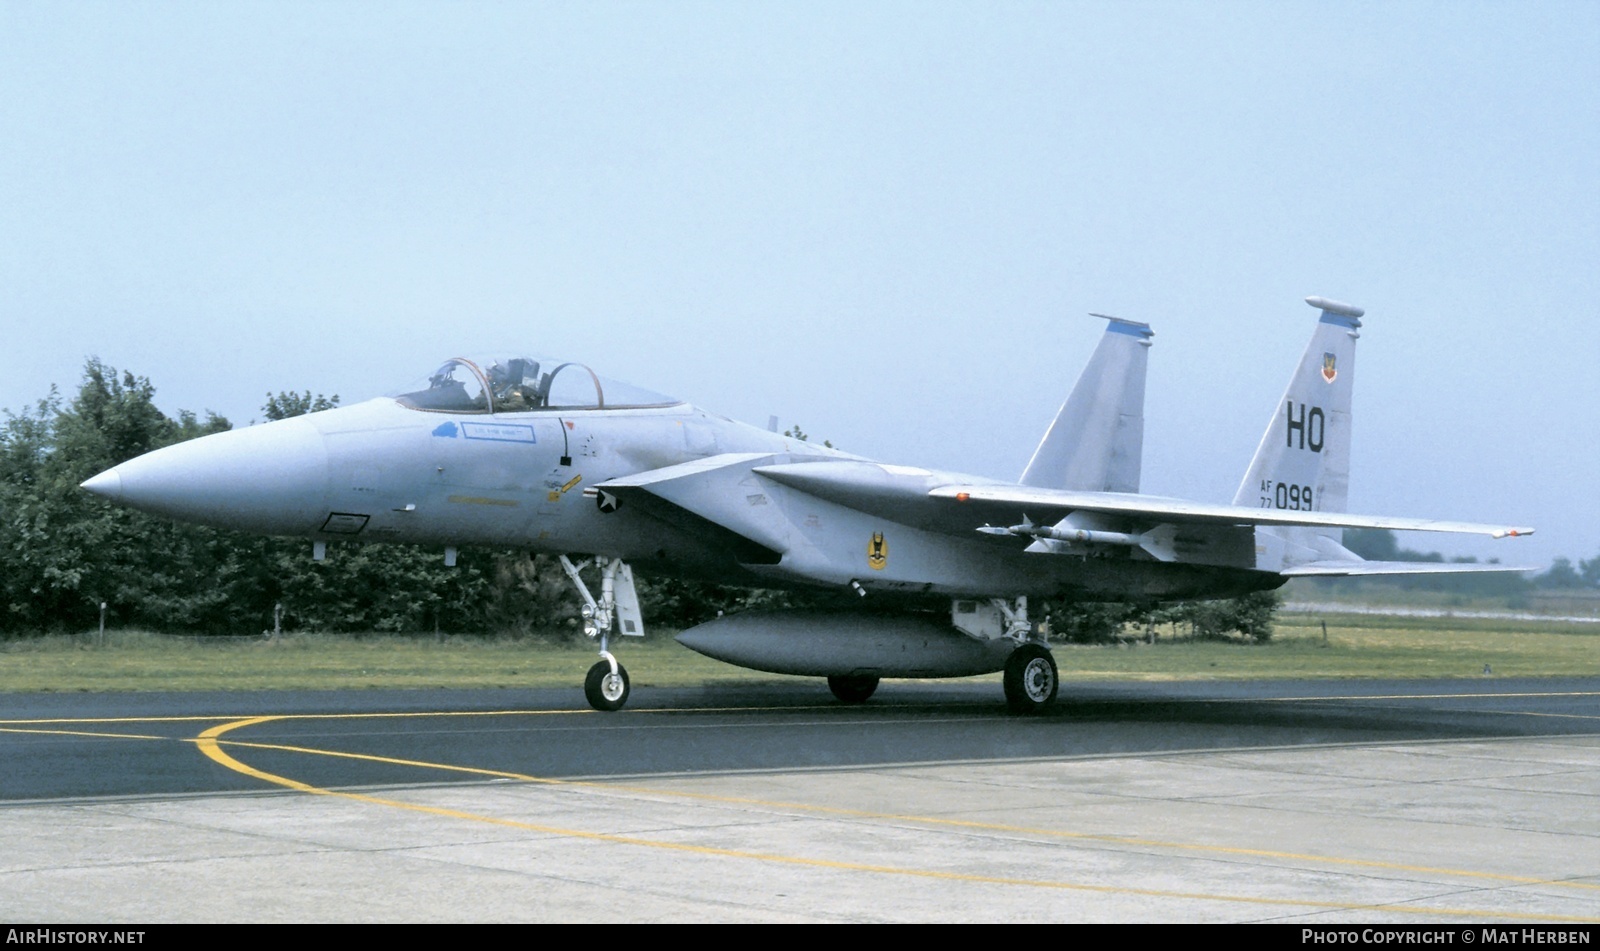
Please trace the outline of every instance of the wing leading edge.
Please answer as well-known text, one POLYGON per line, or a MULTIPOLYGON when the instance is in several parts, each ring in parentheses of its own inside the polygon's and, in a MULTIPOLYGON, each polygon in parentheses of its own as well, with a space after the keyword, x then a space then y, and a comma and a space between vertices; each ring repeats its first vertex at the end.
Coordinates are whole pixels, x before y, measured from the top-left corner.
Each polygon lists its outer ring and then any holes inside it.
POLYGON ((1081 511, 1126 517, 1139 521, 1251 526, 1262 525, 1382 529, 1488 535, 1497 538, 1532 535, 1534 528, 1457 521, 1252 508, 1244 506, 1201 503, 1157 497, 1074 492, 1018 486, 974 485, 945 485, 931 490, 929 496, 963 503, 976 502, 1024 508, 1031 513, 1054 513, 1062 516, 1081 511))

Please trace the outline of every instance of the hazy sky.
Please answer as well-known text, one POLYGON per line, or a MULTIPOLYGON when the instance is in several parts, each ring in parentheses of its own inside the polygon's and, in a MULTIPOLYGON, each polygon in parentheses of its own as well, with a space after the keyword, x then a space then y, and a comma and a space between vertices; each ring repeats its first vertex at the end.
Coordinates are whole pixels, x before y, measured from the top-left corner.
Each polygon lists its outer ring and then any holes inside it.
POLYGON ((1600 3, 569 3, 92 3, 0 1, 0 322, 6 354, 0 406, 19 411, 57 384, 70 396, 88 354, 152 379, 164 410, 214 410, 245 425, 270 391, 308 388, 354 401, 394 390, 455 353, 502 350, 561 356, 762 426, 770 414, 871 457, 1015 479, 1103 329, 1088 310, 1150 322, 1156 330, 1147 403, 1145 491, 1227 502, 1316 320, 1301 298, 1320 294, 1367 308, 1359 359, 1351 507, 1359 512, 1533 524, 1538 537, 1504 542, 1410 535, 1409 546, 1529 563, 1600 554, 1600 3))

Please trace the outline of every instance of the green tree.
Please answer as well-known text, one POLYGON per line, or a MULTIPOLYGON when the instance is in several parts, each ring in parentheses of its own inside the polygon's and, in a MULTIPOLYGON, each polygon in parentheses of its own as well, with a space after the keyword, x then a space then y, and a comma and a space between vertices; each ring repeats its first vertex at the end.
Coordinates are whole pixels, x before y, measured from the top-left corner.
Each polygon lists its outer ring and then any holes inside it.
POLYGON ((406 544, 330 544, 324 561, 313 561, 309 543, 279 538, 268 542, 267 562, 272 577, 256 579, 265 601, 283 604, 287 627, 326 632, 418 632, 436 629, 448 632, 484 632, 484 604, 494 580, 494 553, 473 549, 460 551, 455 568, 444 566, 441 550, 406 544))
MULTIPOLYGON (((804 432, 797 424, 791 426, 784 431, 783 435, 801 441, 809 441, 809 435, 804 432)), ((822 444, 828 448, 837 448, 828 440, 824 440, 822 444)))
POLYGON ((334 408, 340 404, 340 397, 336 394, 328 398, 321 393, 313 395, 310 391, 296 392, 291 390, 267 395, 267 400, 262 409, 266 420, 275 421, 334 408))
POLYGON ((1538 587, 1549 589, 1574 589, 1583 587, 1583 578, 1573 567, 1570 559, 1563 557, 1556 557, 1547 571, 1535 577, 1534 582, 1538 587))
MULTIPOLYGON (((1129 625, 1139 626, 1144 624, 1151 610, 1149 605, 1107 602, 1078 602, 1063 600, 1050 600, 1043 603, 1043 617, 1048 619, 1051 639, 1071 643, 1104 643, 1117 639, 1129 625)), ((1039 611, 1034 609, 1033 614, 1040 615, 1039 611)))
POLYGON ((224 557, 211 535, 115 506, 81 491, 78 483, 112 466, 187 437, 228 429, 228 421, 211 413, 203 421, 188 412, 170 420, 153 404, 154 388, 146 378, 121 372, 91 357, 73 402, 63 408, 55 392, 24 416, 8 415, 0 458, 6 470, 0 479, 7 487, 4 504, 6 627, 79 629, 93 622, 104 600, 117 620, 180 627, 198 624, 221 609, 224 596, 213 575, 224 557))
POLYGON ((61 399, 53 386, 50 395, 19 415, 7 411, 4 426, 0 428, 0 595, 4 600, 4 611, 0 615, 0 631, 36 626, 46 618, 40 599, 46 596, 48 585, 43 568, 49 553, 40 553, 39 546, 48 543, 47 533, 52 523, 42 502, 42 482, 54 440, 55 422, 61 411, 61 399))
POLYGON ((1403 558, 1394 533, 1385 529, 1344 529, 1343 534, 1343 544, 1349 550, 1364 559, 1379 561, 1412 560, 1403 558))
POLYGON ((1273 636, 1276 611, 1283 601, 1278 591, 1265 591, 1225 599, 1184 601, 1159 604, 1078 602, 1058 599, 1044 602, 1042 607, 1049 618, 1052 640, 1076 643, 1103 643, 1116 639, 1129 628, 1139 629, 1169 625, 1187 628, 1190 636, 1205 639, 1224 639, 1234 633, 1257 642, 1266 642, 1273 636))
POLYGON ((1579 573, 1583 583, 1587 587, 1600 587, 1600 553, 1593 558, 1579 562, 1579 573))
MULTIPOLYGON (((560 635, 578 632, 580 625, 579 602, 564 571, 554 556, 540 554, 501 551, 493 555, 493 577, 484 606, 484 622, 489 629, 524 634, 560 635)), ((645 582, 640 581, 640 601, 647 600, 645 582)), ((657 617, 646 609, 647 617, 653 622, 657 617)))
POLYGON ((1277 590, 1252 593, 1216 602, 1203 602, 1213 610, 1207 612, 1208 630, 1213 637, 1232 632, 1259 643, 1267 642, 1273 636, 1275 615, 1282 602, 1282 596, 1277 590))

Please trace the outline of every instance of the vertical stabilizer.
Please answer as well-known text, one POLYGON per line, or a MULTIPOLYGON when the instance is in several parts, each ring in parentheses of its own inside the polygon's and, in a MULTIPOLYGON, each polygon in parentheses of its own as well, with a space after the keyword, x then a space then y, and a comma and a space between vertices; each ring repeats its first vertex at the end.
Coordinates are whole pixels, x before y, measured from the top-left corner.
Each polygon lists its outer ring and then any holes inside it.
MULTIPOLYGON (((1320 297, 1307 297, 1306 302, 1320 311, 1319 321, 1310 342, 1283 395, 1275 407, 1265 433, 1235 497, 1235 505, 1293 511, 1346 512, 1350 466, 1351 412, 1355 347, 1364 310, 1320 297)), ((1350 555, 1338 545, 1338 529, 1288 528, 1257 528, 1258 543, 1266 543, 1271 561, 1287 565, 1350 555)), ((1276 570, 1279 564, 1262 564, 1257 566, 1276 570)))
POLYGON ((1140 481, 1143 431, 1143 410, 1148 354, 1153 332, 1147 324, 1095 314, 1109 321, 1103 338, 1021 476, 1020 482, 1031 487, 1137 493, 1140 481))

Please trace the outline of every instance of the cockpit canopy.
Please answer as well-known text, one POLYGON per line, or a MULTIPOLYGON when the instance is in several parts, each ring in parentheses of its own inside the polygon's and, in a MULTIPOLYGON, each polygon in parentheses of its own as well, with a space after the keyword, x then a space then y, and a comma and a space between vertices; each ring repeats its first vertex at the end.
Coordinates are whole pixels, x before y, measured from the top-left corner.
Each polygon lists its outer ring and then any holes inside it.
POLYGON ((517 357, 466 358, 459 357, 448 360, 424 381, 413 384, 394 396, 399 402, 411 408, 434 412, 474 414, 588 410, 672 405, 680 402, 664 395, 599 376, 582 363, 517 357))

